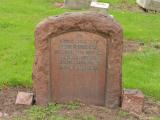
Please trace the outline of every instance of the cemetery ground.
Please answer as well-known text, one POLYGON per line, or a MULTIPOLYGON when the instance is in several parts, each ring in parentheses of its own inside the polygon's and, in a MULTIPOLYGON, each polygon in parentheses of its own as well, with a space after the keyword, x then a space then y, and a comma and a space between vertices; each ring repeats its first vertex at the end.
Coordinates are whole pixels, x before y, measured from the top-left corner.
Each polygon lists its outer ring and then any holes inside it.
POLYGON ((142 90, 146 97, 145 108, 143 116, 131 115, 127 113, 120 110, 114 110, 112 111, 106 108, 91 106, 86 106, 82 104, 77 103, 73 103, 66 105, 56 105, 52 104, 44 108, 35 106, 28 108, 26 113, 20 112, 25 110, 25 106, 18 106, 14 105, 17 90, 30 91, 32 84, 32 80, 31 76, 32 70, 32 66, 34 54, 34 32, 36 24, 44 18, 50 16, 57 15, 66 12, 71 12, 73 11, 62 8, 55 7, 54 2, 62 2, 62 0, 14 0, 16 1, 8 0, 0 0, 0 68, 0 89, 1 87, 0 96, 0 112, 4 110, 6 113, 11 114, 17 115, 20 117, 15 119, 31 120, 44 119, 48 116, 48 119, 55 119, 59 120, 68 119, 86 120, 103 119, 107 118, 111 120, 136 119, 138 117, 141 119, 152 119, 158 120, 160 116, 160 106, 158 101, 160 101, 160 93, 159 95, 160 87, 160 63, 159 65, 160 57, 160 14, 153 11, 146 13, 136 5, 134 0, 100 0, 102 1, 111 3, 111 7, 109 11, 121 25, 124 31, 124 35, 125 41, 123 59, 123 88, 134 88, 142 90))

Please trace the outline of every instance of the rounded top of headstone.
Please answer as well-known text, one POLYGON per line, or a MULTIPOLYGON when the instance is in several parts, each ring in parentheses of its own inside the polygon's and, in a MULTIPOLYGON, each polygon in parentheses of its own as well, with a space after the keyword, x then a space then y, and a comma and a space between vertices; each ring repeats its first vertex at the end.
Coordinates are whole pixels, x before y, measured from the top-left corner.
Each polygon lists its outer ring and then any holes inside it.
POLYGON ((38 24, 36 28, 36 33, 35 31, 36 37, 44 37, 42 39, 50 36, 51 35, 56 35, 54 36, 64 33, 74 31, 83 31, 92 32, 98 34, 104 35, 104 36, 113 34, 117 34, 122 33, 122 30, 120 26, 110 15, 106 15, 98 13, 92 12, 77 12, 73 13, 66 13, 61 15, 55 16, 51 16, 47 18, 38 24), (38 34, 41 33, 39 36, 36 34, 38 34))

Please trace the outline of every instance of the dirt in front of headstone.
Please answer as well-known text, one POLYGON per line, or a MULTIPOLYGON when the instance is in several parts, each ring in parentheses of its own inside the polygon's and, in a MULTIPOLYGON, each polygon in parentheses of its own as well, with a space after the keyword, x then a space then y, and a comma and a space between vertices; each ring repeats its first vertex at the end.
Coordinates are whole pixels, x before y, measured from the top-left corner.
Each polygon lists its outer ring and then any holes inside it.
POLYGON ((68 117, 75 119, 79 118, 78 119, 91 120, 89 119, 98 120, 150 120, 160 118, 160 103, 156 102, 154 102, 151 100, 145 100, 144 110, 143 113, 139 114, 134 113, 130 113, 123 111, 120 109, 108 109, 104 107, 94 106, 87 106, 82 104, 78 109, 70 110, 67 108, 62 109, 59 113, 59 114, 63 116, 68 117))
POLYGON ((59 113, 60 115, 68 118, 70 117, 71 119, 82 120, 126 120, 131 119, 136 120, 136 117, 133 116, 128 114, 127 112, 124 112, 119 109, 108 109, 104 107, 95 106, 91 106, 81 105, 78 109, 70 110, 66 108, 62 109, 59 113))
MULTIPOLYGON (((59 110, 57 111, 57 115, 62 116, 65 118, 69 118, 75 120, 117 120, 138 120, 136 119, 151 120, 156 118, 160 118, 160 103, 158 102, 154 102, 154 101, 150 99, 146 99, 145 101, 144 112, 141 114, 133 114, 125 112, 120 109, 108 109, 104 107, 95 106, 80 104, 79 103, 75 104, 63 105, 63 107, 59 110)), ((0 93, 0 111, 1 113, 5 113, 7 115, 5 119, 10 120, 14 119, 13 118, 13 116, 21 116, 25 115, 25 110, 29 109, 30 108, 29 106, 19 105, 15 105, 16 96, 19 90, 20 91, 30 92, 31 90, 32 89, 20 88, 6 88, 8 89, 1 90, 0 93)))
POLYGON ((31 91, 31 89, 23 88, 6 88, 2 90, 0 90, 0 112, 4 114, 5 114, 6 117, 8 117, 14 114, 18 114, 22 113, 22 111, 30 107, 23 105, 15 105, 17 95, 18 91, 22 91, 27 92, 31 91))

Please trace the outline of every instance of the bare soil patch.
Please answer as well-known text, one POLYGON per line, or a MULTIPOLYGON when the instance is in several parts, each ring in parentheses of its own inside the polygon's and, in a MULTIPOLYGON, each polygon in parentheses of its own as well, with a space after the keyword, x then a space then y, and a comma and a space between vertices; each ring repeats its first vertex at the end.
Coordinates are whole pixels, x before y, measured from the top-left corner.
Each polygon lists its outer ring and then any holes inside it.
POLYGON ((53 5, 54 7, 59 8, 64 8, 64 3, 60 2, 54 2, 53 5))
POLYGON ((153 49, 157 50, 158 52, 160 49, 160 43, 159 42, 155 43, 151 44, 153 43, 146 43, 148 44, 141 42, 134 41, 128 40, 124 40, 123 43, 123 53, 129 53, 140 52, 144 50, 144 48, 153 49))
POLYGON ((90 119, 89 118, 91 119, 93 117, 97 119, 95 120, 123 120, 132 119, 136 119, 135 117, 131 116, 128 114, 121 111, 119 110, 121 109, 114 110, 113 108, 113 110, 102 107, 96 106, 90 106, 82 105, 79 109, 73 110, 62 109, 59 113, 60 115, 72 118, 78 118, 76 119, 80 118, 84 119, 86 118, 90 119))
POLYGON ((119 4, 116 4, 112 5, 111 3, 111 8, 116 9, 129 11, 134 12, 144 12, 146 11, 137 4, 135 3, 128 3, 128 1, 126 1, 128 0, 124 1, 119 4))
MULTIPOLYGON (((135 120, 139 119, 148 120, 155 117, 160 117, 160 103, 158 102, 153 101, 150 99, 146 99, 145 102, 144 111, 143 113, 139 115, 128 113, 121 111, 121 109, 114 110, 108 109, 104 107, 92 106, 84 105, 83 103, 80 107, 76 108, 78 109, 70 110, 66 108, 62 108, 58 113, 59 114, 66 117, 75 118, 89 118, 92 116, 93 116, 97 119, 95 120, 107 120, 105 119, 112 120, 126 120, 130 119, 135 120)), ((22 115, 26 109, 30 108, 29 107, 22 105, 15 105, 16 96, 18 92, 19 91, 23 91, 30 92, 31 90, 32 89, 20 88, 8 88, 0 91, 0 112, 4 112, 8 114, 10 116, 6 119, 12 120, 12 116, 22 116, 22 115)))
POLYGON ((110 6, 114 9, 117 9, 129 11, 134 12, 145 12, 144 9, 143 9, 137 5, 135 3, 134 5, 128 4, 123 3, 123 4, 112 6, 110 6))
POLYGON ((123 53, 130 53, 139 51, 143 49, 144 45, 144 43, 140 42, 132 41, 128 41, 124 40, 123 45, 123 53))
POLYGON ((81 105, 82 106, 78 109, 74 110, 62 109, 59 114, 63 116, 65 116, 73 118, 82 118, 94 116, 96 119, 97 120, 129 120, 151 120, 156 118, 160 118, 160 103, 152 101, 153 100, 147 100, 146 98, 145 103, 143 113, 140 114, 130 113, 125 112, 120 109, 108 109, 104 107, 95 106, 91 106, 81 105))

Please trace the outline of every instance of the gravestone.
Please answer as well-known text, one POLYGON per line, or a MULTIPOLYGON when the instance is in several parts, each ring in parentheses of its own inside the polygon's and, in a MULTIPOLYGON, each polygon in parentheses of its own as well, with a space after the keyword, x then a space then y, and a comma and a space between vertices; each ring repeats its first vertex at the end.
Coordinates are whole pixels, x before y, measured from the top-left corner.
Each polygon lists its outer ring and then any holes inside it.
POLYGON ((109 4, 108 3, 96 2, 92 0, 90 7, 91 7, 91 10, 95 11, 100 13, 107 14, 107 10, 109 9, 109 4))
POLYGON ((159 11, 160 13, 160 0, 137 0, 137 4, 143 8, 148 10, 152 10, 159 11))
POLYGON ((89 8, 90 4, 92 0, 65 0, 64 3, 65 8, 74 9, 82 9, 89 8))
POLYGON ((35 34, 35 61, 33 67, 33 81, 34 91, 36 99, 37 104, 41 105, 45 105, 50 102, 59 103, 67 103, 71 101, 79 101, 88 104, 98 105, 102 106, 106 106, 112 108, 118 107, 120 105, 121 97, 121 73, 122 51, 122 30, 118 23, 109 17, 105 15, 94 13, 68 13, 60 16, 50 17, 39 23, 36 29, 35 34))

